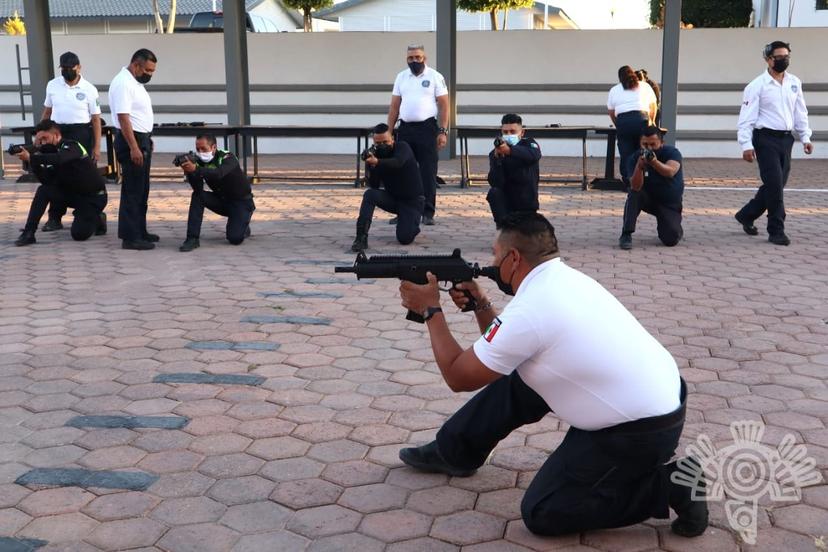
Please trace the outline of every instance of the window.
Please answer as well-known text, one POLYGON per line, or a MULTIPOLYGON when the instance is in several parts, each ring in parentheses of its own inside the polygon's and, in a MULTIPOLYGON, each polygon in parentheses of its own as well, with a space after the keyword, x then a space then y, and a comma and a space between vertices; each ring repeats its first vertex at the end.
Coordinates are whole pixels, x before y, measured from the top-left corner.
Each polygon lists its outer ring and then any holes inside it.
POLYGON ((816 0, 816 9, 819 10, 828 10, 828 0, 816 0))

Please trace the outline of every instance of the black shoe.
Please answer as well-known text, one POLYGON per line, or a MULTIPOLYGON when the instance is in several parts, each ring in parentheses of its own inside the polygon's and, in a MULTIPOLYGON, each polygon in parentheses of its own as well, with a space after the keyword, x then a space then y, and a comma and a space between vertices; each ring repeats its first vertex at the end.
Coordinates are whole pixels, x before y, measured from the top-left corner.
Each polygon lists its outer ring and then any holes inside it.
POLYGON ((146 233, 142 236, 142 240, 148 242, 154 243, 159 242, 160 238, 158 235, 150 233, 146 233))
POLYGON ((390 225, 397 225, 398 223, 398 217, 396 216, 392 218, 391 218, 388 223, 390 225))
POLYGON ((676 513, 678 517, 671 523, 671 529, 674 534, 688 538, 702 535, 708 527, 708 508, 706 500, 706 483, 701 466, 695 458, 687 457, 667 465, 671 472, 681 471, 682 479, 686 482, 693 482, 693 488, 670 481, 669 505, 676 513))
POLYGON ((740 218, 738 214, 734 217, 742 226, 744 232, 749 235, 758 235, 758 230, 754 224, 745 220, 740 218))
POLYGON ((102 212, 100 215, 100 220, 99 225, 94 235, 99 236, 107 234, 107 221, 106 214, 102 212))
POLYGON ((244 235, 245 238, 249 238, 251 235, 251 230, 249 224, 245 230, 244 235))
POLYGON ((434 441, 420 447, 405 448, 400 450, 399 457, 405 464, 422 471, 436 473, 443 473, 451 476, 460 477, 467 477, 472 475, 478 470, 474 469, 469 469, 457 468, 450 465, 443 459, 438 450, 436 441, 434 441))
POLYGON ((361 234, 356 236, 351 247, 351 252, 360 252, 368 248, 367 238, 367 234, 361 234))
POLYGON ((433 216, 428 216, 424 215, 422 218, 422 223, 427 226, 431 226, 435 225, 434 219, 433 216))
POLYGON ((783 233, 776 234, 770 235, 769 234, 768 241, 771 243, 778 245, 786 246, 790 245, 790 239, 783 233))
POLYGON ((24 246, 36 243, 35 235, 35 231, 29 231, 23 230, 21 234, 15 242, 15 246, 24 246))
POLYGON ((58 219, 50 219, 45 223, 41 229, 41 231, 46 232, 50 232, 60 230, 64 228, 60 220, 58 219))
POLYGON ((145 240, 122 240, 122 249, 133 250, 150 250, 155 248, 155 244, 145 240))
POLYGON ((200 247, 200 243, 199 238, 189 237, 182 243, 183 244, 179 247, 179 251, 184 252, 188 252, 200 247))
POLYGON ((632 249, 632 238, 631 234, 627 233, 622 233, 619 239, 619 247, 623 250, 628 250, 632 249))

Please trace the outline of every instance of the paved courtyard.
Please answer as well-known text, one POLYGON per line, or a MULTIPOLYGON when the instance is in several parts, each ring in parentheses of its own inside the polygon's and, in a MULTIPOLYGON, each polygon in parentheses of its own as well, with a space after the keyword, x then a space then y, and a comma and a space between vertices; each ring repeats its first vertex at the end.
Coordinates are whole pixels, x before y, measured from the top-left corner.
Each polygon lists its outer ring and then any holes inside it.
MULTIPOLYGON (((221 219, 208 214, 198 251, 180 254, 189 196, 187 186, 170 178, 154 185, 150 197, 150 230, 162 235, 158 249, 148 252, 123 251, 116 237, 118 188, 110 185, 109 235, 75 244, 67 231, 37 235, 37 245, 14 248, 34 186, 0 180, 0 550, 81 551, 128 550, 184 552, 353 551, 693 551, 825 551, 828 547, 828 484, 809 485, 797 502, 759 499, 757 544, 745 544, 729 526, 724 500, 711 502, 711 526, 702 537, 687 540, 670 534, 668 520, 654 520, 628 528, 554 538, 532 537, 520 522, 519 500, 538 467, 561 440, 567 427, 551 415, 503 440, 477 475, 464 479, 418 473, 400 465, 399 448, 431 441, 440 424, 470 396, 453 394, 442 381, 422 326, 405 321, 394 281, 359 282, 351 275, 333 274, 333 266, 354 261, 348 251, 361 192, 347 185, 268 184, 257 187, 251 239, 238 248, 225 243, 221 219)), ((689 160, 685 171, 692 186, 685 194, 685 241, 671 250, 658 245, 653 218, 642 216, 632 252, 617 249, 623 194, 544 186, 540 207, 555 223, 564 260, 607 286, 674 355, 692 392, 681 449, 705 434, 718 448, 734 443, 728 424, 740 420, 764 421, 763 443, 775 448, 788 433, 806 446, 823 478, 828 478, 828 190, 826 161, 796 161, 787 199, 790 248, 745 235, 731 217, 755 186, 755 167, 734 161, 689 160)), ((369 253, 448 252, 458 246, 467 260, 488 264, 494 231, 482 186, 465 191, 453 186, 440 189, 437 226, 426 228, 411 247, 397 245, 382 213, 372 228, 369 253)), ((294 157, 278 165, 301 176, 313 171, 348 172, 351 159, 294 157)), ((471 315, 449 311, 449 324, 464 346, 478 336, 471 315)), ((561 174, 580 165, 572 159, 547 162, 546 170, 561 174)), ((482 282, 500 308, 506 303, 491 281, 482 282)), ((601 160, 594 160, 589 171, 599 173, 601 160)))

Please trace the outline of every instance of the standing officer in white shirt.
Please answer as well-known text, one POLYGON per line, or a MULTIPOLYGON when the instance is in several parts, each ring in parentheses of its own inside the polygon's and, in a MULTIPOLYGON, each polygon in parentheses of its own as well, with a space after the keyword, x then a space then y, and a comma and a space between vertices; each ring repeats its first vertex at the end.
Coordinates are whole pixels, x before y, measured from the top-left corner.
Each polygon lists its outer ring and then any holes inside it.
POLYGON ((753 224, 767 209, 769 242, 779 245, 790 245, 790 240, 784 231, 785 212, 783 197, 783 190, 789 176, 794 133, 803 144, 805 154, 811 154, 814 148, 810 140, 812 132, 808 123, 808 115, 800 79, 787 72, 790 60, 790 45, 781 41, 775 41, 765 46, 763 54, 769 68, 745 87, 738 125, 738 138, 744 160, 750 162, 757 160, 762 183, 755 196, 734 216, 748 235, 758 235, 758 230, 753 224))
POLYGON ((443 76, 435 70, 426 65, 426 57, 423 45, 410 45, 407 50, 407 63, 409 68, 399 73, 394 82, 387 123, 392 130, 399 119, 400 123, 396 138, 409 144, 419 165, 425 200, 423 219, 423 225, 433 225, 436 206, 437 171, 438 165, 438 150, 446 145, 449 108, 448 90, 443 76))
MULTIPOLYGON (((80 61, 74 52, 64 52, 59 59, 60 75, 47 83, 42 120, 52 120, 59 125, 63 139, 76 141, 82 145, 96 164, 100 156, 101 132, 101 113, 98 89, 88 81, 82 77, 80 61)), ((48 220, 42 227, 42 231, 46 232, 63 229, 61 220, 67 209, 65 205, 50 204, 48 220)))
POLYGON ((154 120, 151 99, 144 85, 149 82, 156 69, 157 58, 150 50, 140 49, 133 54, 130 64, 122 69, 112 80, 109 90, 109 100, 114 125, 118 130, 114 144, 116 155, 122 170, 121 196, 119 209, 118 234, 124 249, 143 250, 153 249, 160 237, 147 231, 146 218, 148 197, 150 184, 149 179, 152 150, 151 134, 154 120))
MULTIPOLYGON (((462 283, 451 295, 458 308, 468 303, 463 291, 469 291, 478 303, 474 313, 482 336, 466 351, 456 342, 441 311, 438 284, 431 273, 425 286, 403 281, 400 288, 403 307, 424 314, 436 362, 452 391, 479 391, 440 428, 435 441, 420 447, 401 449, 400 460, 417 469, 460 477, 472 475, 485 461, 498 442, 520 426, 537 422, 550 412, 570 426, 564 439, 539 470, 521 502, 522 517, 529 531, 543 535, 556 535, 636 524, 651 517, 667 519, 670 507, 679 515, 672 525, 674 533, 693 537, 705 532, 709 516, 705 500, 694 501, 690 488, 669 481, 678 463, 669 463, 679 441, 685 418, 686 388, 671 354, 600 284, 561 261, 553 226, 539 213, 513 213, 503 218, 493 248, 496 265, 490 269, 500 291, 515 296, 499 316, 475 282, 462 283)), ((699 475, 700 465, 682 460, 681 472, 699 475)))

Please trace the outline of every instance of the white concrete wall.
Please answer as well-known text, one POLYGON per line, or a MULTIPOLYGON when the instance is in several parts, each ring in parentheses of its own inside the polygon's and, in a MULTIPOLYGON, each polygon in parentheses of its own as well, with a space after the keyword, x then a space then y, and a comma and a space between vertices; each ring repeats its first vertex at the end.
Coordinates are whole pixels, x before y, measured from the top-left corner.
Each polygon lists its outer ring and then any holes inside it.
MULTIPOLYGON (((816 10, 816 0, 779 0, 778 25, 781 28, 777 30, 784 33, 788 29, 781 29, 785 27, 828 27, 828 10, 816 10)), ((789 41, 789 39, 783 38, 779 40, 789 41)), ((796 47, 792 43, 792 48, 796 47)))
MULTIPOLYGON (((554 31, 470 32, 458 34, 458 79, 461 84, 515 84, 513 91, 463 91, 458 94, 459 124, 497 124, 501 109, 481 114, 469 113, 470 106, 585 106, 597 110, 594 114, 565 114, 550 110, 523 115, 530 126, 551 123, 605 125, 609 122, 603 111, 608 87, 615 81, 618 66, 625 64, 647 68, 657 81, 660 74, 661 32, 653 30, 625 31, 554 31), (590 83, 602 85, 598 91, 522 91, 519 84, 546 84, 551 83, 590 83)), ((434 33, 248 33, 250 83, 295 85, 370 84, 384 87, 377 92, 252 92, 252 106, 333 105, 369 106, 380 112, 343 114, 253 114, 254 124, 349 125, 372 125, 383 120, 394 76, 405 67, 406 45, 423 42, 432 61, 435 56, 434 33)), ((80 55, 85 77, 95 84, 106 85, 138 48, 149 47, 159 56, 158 69, 151 85, 224 84, 224 54, 221 34, 138 35, 69 35, 53 36, 55 57, 69 49, 80 55), (210 71, 198 62, 209 58, 210 71)), ((777 29, 697 29, 681 33, 680 83, 714 83, 743 85, 762 71, 761 46, 779 36, 777 29)), ((787 29, 784 37, 795 45, 791 70, 803 79, 809 106, 828 107, 828 92, 809 92, 809 83, 828 84, 828 65, 824 61, 824 29, 787 29)), ((224 92, 152 92, 156 106, 182 106, 173 113, 158 113, 157 122, 191 121, 226 122, 226 114, 199 112, 199 105, 225 105, 224 92)), ((687 155, 738 155, 735 139, 736 114, 679 114, 678 129, 733 131, 733 141, 681 145, 687 155)), ((679 106, 705 105, 738 108, 742 98, 739 90, 708 92, 681 91, 679 106)), ((0 36, 0 56, 8 62, 0 70, 0 85, 16 85, 14 44, 20 44, 26 65, 25 37, 0 36)), ((354 148, 349 140, 293 140, 279 145, 288 151, 349 152, 354 148)), ((0 91, 3 126, 21 125, 16 91, 0 91)), ((545 149, 560 154, 578 154, 579 144, 557 141, 545 149)), ((828 130, 828 115, 812 115, 811 126, 818 131, 828 130)), ((168 140, 158 142, 159 150, 178 150, 190 145, 168 140)), ((603 155, 601 142, 590 144, 590 154, 603 155)), ((472 145, 474 151, 482 151, 489 145, 483 141, 472 145)), ((828 145, 816 147, 820 156, 828 155, 828 145)), ((263 142, 263 152, 275 144, 263 142)))

